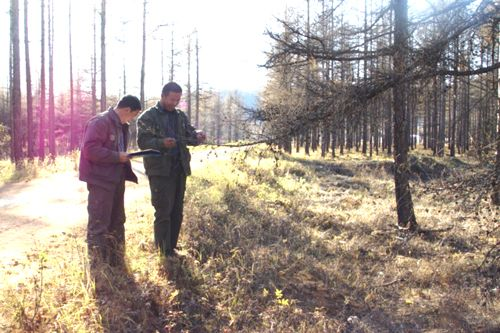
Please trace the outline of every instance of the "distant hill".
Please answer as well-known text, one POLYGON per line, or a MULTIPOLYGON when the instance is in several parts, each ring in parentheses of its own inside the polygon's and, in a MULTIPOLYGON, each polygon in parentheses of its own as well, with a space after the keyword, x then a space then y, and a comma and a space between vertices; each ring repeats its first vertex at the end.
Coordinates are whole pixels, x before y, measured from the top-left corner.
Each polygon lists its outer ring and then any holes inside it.
MULTIPOLYGON (((253 108, 257 107, 258 101, 258 95, 259 93, 255 91, 237 91, 238 94, 241 98, 243 102, 244 107, 249 108, 253 108)), ((221 92, 221 96, 224 98, 234 92, 226 90, 221 92)))

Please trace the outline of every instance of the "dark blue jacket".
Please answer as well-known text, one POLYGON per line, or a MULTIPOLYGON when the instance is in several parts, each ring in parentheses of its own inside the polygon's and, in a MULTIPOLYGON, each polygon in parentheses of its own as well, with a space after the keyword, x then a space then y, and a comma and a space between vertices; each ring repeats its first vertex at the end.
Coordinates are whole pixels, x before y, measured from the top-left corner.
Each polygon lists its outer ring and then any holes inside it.
POLYGON ((123 177, 127 180, 137 183, 137 176, 133 173, 130 162, 124 163, 119 163, 119 143, 120 135, 122 136, 124 144, 126 150, 128 142, 128 124, 121 124, 118 116, 112 108, 95 116, 88 121, 85 127, 83 141, 81 147, 79 170, 79 179, 88 183, 105 187, 110 188, 122 181, 123 177))

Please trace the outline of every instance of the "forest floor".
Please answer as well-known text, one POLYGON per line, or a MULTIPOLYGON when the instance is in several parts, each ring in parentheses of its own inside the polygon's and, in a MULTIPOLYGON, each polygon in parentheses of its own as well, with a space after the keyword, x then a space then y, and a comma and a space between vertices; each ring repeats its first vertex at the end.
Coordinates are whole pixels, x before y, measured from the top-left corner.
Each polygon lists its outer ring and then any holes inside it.
POLYGON ((391 159, 382 155, 369 158, 353 153, 332 160, 295 154, 291 156, 254 148, 248 151, 200 150, 193 154, 193 174, 188 181, 184 223, 180 238, 181 255, 172 259, 161 258, 152 245, 152 214, 147 181, 136 163, 140 179, 139 185, 127 183, 126 198, 127 266, 120 268, 105 267, 96 275, 89 271, 85 246, 86 188, 76 177, 74 157, 56 170, 27 181, 5 181, 0 190, 0 327, 5 332, 77 331, 82 332, 390 332, 497 332, 500 327, 498 228, 499 209, 491 206, 488 199, 488 177, 492 165, 463 158, 436 158, 417 151, 411 159, 413 201, 420 232, 408 233, 395 227, 396 219, 391 159))
MULTIPOLYGON (((11 179, 4 179, 0 184, 0 276, 9 276, 9 279, 0 279, 0 287, 7 282, 12 284, 21 275, 13 273, 12 268, 18 266, 32 251, 45 247, 59 237, 86 227, 87 217, 87 194, 86 183, 79 181, 78 177, 77 164, 64 158, 58 165, 52 165, 39 175, 33 170, 25 171, 23 175, 13 174, 11 179), (11 274, 3 274, 3 270, 10 271, 11 274)), ((132 160, 132 166, 139 179, 139 184, 127 182, 127 188, 125 196, 125 205, 130 206, 139 198, 143 198, 149 195, 148 181, 141 160, 132 160)), ((200 168, 204 160, 222 157, 228 150, 220 150, 216 152, 208 151, 197 151, 192 157, 191 167, 195 170, 200 168)), ((9 170, 1 170, 7 173, 9 170)))

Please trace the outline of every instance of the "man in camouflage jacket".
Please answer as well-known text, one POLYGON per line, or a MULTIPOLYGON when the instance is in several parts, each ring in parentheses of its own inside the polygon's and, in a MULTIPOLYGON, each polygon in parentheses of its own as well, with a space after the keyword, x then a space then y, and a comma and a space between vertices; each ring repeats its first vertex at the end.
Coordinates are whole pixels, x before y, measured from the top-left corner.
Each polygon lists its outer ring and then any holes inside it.
POLYGON ((152 204, 155 209, 154 230, 155 244, 163 254, 169 256, 175 254, 183 216, 183 205, 186 182, 186 177, 191 174, 190 165, 190 154, 187 145, 197 145, 205 141, 206 137, 203 132, 195 130, 184 113, 176 108, 182 95, 182 89, 178 84, 171 82, 163 87, 160 101, 154 106, 144 112, 138 119, 138 145, 140 149, 154 149, 162 152, 161 156, 144 156, 144 163, 145 170, 149 180, 152 204))

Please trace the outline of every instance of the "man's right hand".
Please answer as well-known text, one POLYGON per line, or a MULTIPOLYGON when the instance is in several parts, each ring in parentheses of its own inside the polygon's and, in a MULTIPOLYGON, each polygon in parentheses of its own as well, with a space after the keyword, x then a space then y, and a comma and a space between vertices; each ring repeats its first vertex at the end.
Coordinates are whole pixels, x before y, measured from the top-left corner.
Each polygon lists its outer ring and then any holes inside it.
POLYGON ((119 152, 119 162, 121 163, 125 163, 130 160, 130 159, 127 153, 125 152, 119 152))
POLYGON ((165 146, 167 148, 172 148, 176 146, 176 142, 175 138, 168 137, 163 140, 164 147, 165 146))

